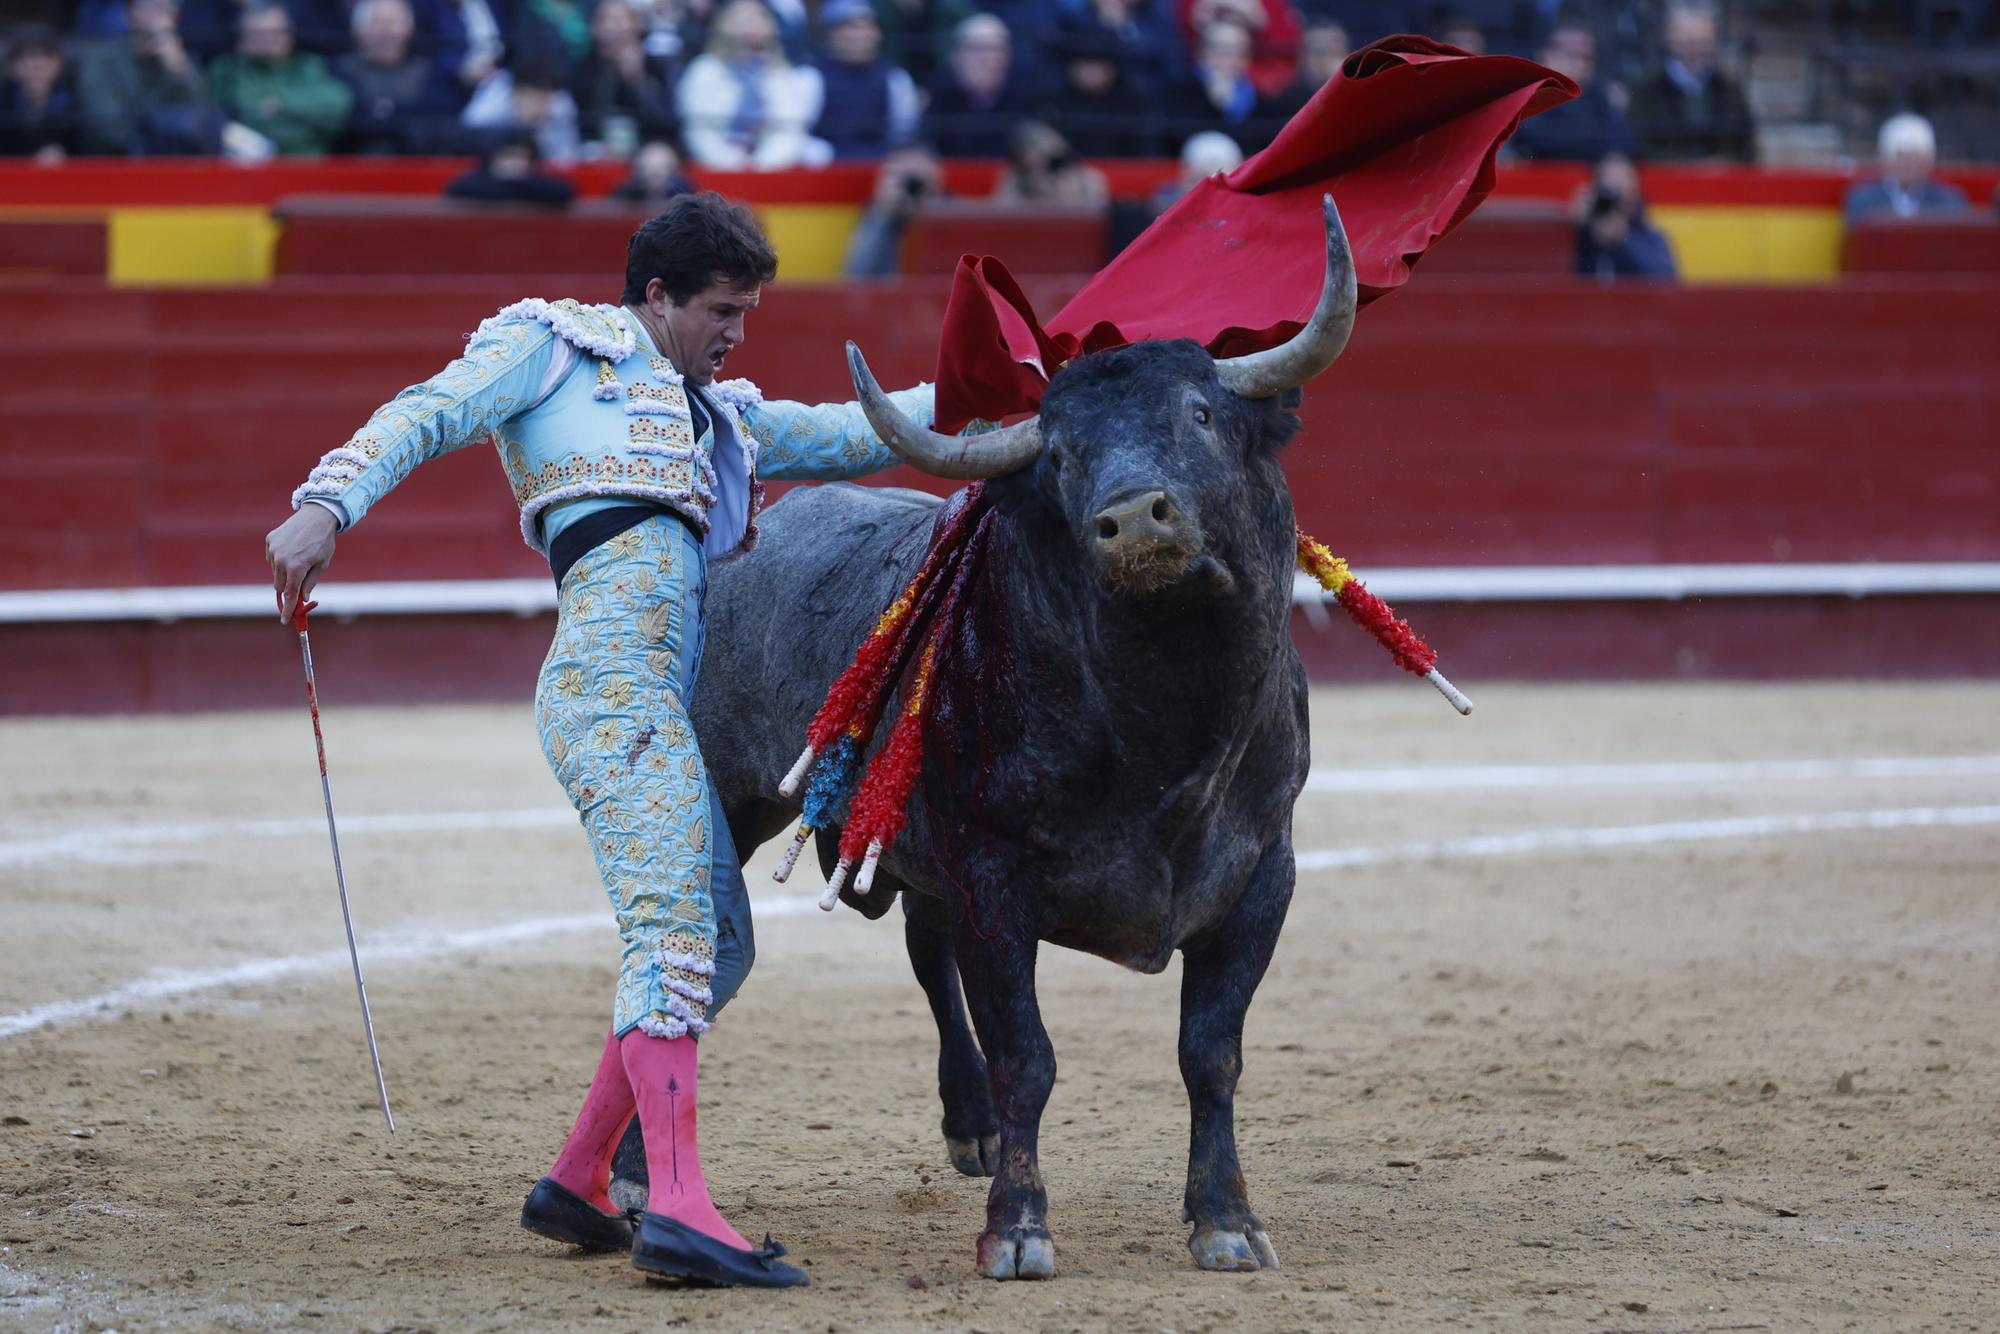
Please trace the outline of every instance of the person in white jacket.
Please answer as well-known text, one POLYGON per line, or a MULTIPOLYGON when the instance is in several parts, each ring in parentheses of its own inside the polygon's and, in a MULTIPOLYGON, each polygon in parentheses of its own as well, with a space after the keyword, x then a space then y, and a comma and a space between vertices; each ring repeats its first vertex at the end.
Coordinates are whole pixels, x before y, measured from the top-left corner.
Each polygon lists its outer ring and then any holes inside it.
POLYGON ((791 65, 781 50, 777 21, 761 0, 733 0, 716 16, 706 51, 689 63, 676 92, 684 142, 692 158, 703 167, 725 170, 778 170, 797 166, 820 167, 832 159, 832 147, 809 133, 822 111, 824 86, 816 69, 791 65))

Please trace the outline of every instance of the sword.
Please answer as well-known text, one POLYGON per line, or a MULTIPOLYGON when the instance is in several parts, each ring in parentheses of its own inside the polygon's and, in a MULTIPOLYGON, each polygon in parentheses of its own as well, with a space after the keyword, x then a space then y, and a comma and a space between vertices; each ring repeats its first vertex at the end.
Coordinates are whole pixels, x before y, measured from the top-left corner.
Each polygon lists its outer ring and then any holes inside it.
POLYGON ((315 740, 329 835, 343 921, 365 1033, 381 1107, 390 1135, 395 1134, 395 1124, 388 1097, 354 932, 341 858, 317 700, 316 683, 307 628, 308 615, 318 604, 301 600, 292 619, 298 633, 315 740))

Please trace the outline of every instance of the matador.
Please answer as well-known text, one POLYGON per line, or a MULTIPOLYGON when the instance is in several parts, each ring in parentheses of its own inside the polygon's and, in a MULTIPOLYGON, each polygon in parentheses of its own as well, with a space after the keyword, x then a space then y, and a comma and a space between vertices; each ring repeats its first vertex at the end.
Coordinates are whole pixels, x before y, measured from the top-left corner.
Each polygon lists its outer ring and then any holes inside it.
MULTIPOLYGON (((763 479, 850 479, 897 463, 856 406, 767 401, 747 379, 717 379, 777 266, 774 250, 747 209, 707 192, 679 198, 631 238, 621 306, 528 299, 484 321, 457 361, 383 405, 347 443, 325 455, 292 497, 294 514, 266 539, 283 619, 312 591, 343 534, 422 462, 490 438, 513 487, 524 540, 548 559, 559 590, 556 632, 535 690, 536 718, 546 757, 581 819, 614 911, 623 949, 611 1028, 581 1112, 554 1164, 529 1195, 521 1221, 538 1234, 593 1248, 630 1251, 638 1268, 666 1276, 751 1286, 794 1286, 808 1281, 770 1240, 754 1248, 714 1208, 702 1174, 696 1136, 697 1043, 744 980, 755 954, 751 918, 737 853, 708 779, 687 709, 702 657, 707 564, 755 543, 763 479), (649 1196, 635 1228, 608 1195, 613 1153, 635 1114, 647 1145, 649 1196)), ((932 390, 924 385, 894 396, 907 414, 929 421, 932 390)))

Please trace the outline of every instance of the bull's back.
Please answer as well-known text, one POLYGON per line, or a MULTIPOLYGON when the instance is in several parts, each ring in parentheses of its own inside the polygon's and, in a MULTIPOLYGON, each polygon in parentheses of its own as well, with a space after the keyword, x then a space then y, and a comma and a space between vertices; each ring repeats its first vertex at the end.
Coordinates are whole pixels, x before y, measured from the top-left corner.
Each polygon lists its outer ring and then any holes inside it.
POLYGON ((861 640, 922 561, 939 501, 920 492, 839 484, 794 489, 762 514, 759 545, 740 557, 711 565, 707 604, 707 642, 692 712, 705 761, 740 841, 753 845, 782 828, 795 806, 779 800, 775 786, 803 748, 806 727, 835 677, 850 661, 861 640))

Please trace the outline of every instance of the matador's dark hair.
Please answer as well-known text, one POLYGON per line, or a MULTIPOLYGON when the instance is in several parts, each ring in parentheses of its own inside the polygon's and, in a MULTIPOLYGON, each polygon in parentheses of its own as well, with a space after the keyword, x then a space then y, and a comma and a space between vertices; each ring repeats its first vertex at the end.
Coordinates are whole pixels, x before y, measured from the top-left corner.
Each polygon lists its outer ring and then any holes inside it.
POLYGON ((709 190, 676 197, 662 212, 642 224, 630 239, 622 302, 635 305, 644 301, 649 281, 658 278, 670 300, 679 305, 720 279, 736 286, 765 285, 777 276, 777 255, 750 210, 709 190))

